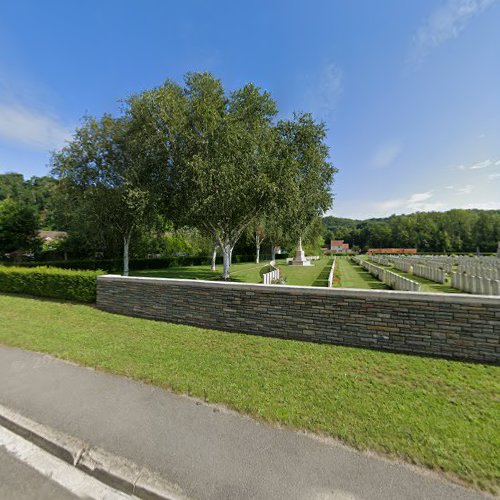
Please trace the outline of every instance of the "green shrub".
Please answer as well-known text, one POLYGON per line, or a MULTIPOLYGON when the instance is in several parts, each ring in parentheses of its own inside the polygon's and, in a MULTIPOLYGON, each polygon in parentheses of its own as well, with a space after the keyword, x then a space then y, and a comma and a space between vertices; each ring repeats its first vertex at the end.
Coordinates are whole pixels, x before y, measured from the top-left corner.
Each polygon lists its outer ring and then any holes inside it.
POLYGON ((26 267, 0 267, 0 292, 25 294, 46 297, 79 301, 84 302, 95 302, 96 298, 96 284, 97 276, 104 273, 101 271, 81 271, 69 270, 46 267, 24 268, 26 267))

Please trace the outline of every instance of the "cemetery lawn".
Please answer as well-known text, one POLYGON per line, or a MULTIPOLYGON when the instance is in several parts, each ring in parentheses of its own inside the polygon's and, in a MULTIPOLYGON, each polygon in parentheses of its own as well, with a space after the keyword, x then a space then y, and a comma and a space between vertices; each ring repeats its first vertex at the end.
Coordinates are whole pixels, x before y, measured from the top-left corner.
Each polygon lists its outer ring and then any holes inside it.
POLYGON ((268 422, 285 425, 333 437, 359 449, 368 449, 428 467, 494 493, 500 493, 500 434, 497 429, 500 418, 500 367, 318 344, 222 332, 110 314, 88 305, 0 294, 0 344, 42 352, 101 370, 118 374, 224 405, 268 422))
POLYGON ((351 259, 345 256, 337 257, 335 275, 334 287, 369 289, 390 289, 386 285, 373 276, 362 267, 351 261, 351 259))
MULTIPOLYGON (((286 275, 286 285, 317 286, 327 286, 330 260, 328 257, 323 257, 318 261, 313 262, 313 265, 305 267, 287 265, 285 260, 277 260, 277 265, 281 267, 282 272, 286 275)), ((143 276, 167 278, 202 279, 203 280, 220 280, 222 273, 222 265, 217 265, 217 271, 212 272, 209 265, 202 266, 191 266, 173 267, 155 270, 131 271, 130 275, 135 276, 143 276)), ((264 261, 259 264, 253 262, 247 263, 234 263, 231 267, 231 279, 234 281, 252 283, 262 283, 259 271, 270 262, 264 261)))

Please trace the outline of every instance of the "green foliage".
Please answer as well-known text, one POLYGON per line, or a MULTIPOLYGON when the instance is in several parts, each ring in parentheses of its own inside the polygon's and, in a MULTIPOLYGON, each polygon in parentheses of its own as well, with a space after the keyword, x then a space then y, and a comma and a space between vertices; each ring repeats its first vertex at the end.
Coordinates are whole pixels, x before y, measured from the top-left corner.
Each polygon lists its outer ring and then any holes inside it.
POLYGON ((362 220, 328 217, 323 218, 326 227, 325 238, 338 239, 343 239, 352 246, 356 245, 364 249, 376 247, 416 247, 419 252, 475 252, 478 246, 483 252, 494 252, 500 239, 500 210, 453 209, 446 212, 422 212, 406 215, 394 215, 387 218, 362 220))
POLYGON ((132 97, 128 102, 130 116, 144 127, 143 141, 149 152, 148 156, 155 159, 155 184, 172 220, 178 225, 191 225, 218 243, 225 258, 224 277, 228 278, 232 251, 244 230, 271 212, 274 219, 283 211, 291 219, 285 224, 297 233, 309 224, 314 216, 322 213, 331 203, 330 184, 335 170, 327 161, 328 149, 325 143, 325 128, 323 124, 316 124, 309 114, 295 115, 293 119, 275 122, 277 111, 276 104, 269 94, 250 83, 233 92, 226 92, 220 80, 207 73, 191 73, 186 75, 183 87, 169 80, 162 86, 132 97))
POLYGON ((274 267, 269 264, 264 266, 259 270, 259 275, 262 281, 263 278, 263 275, 275 270, 275 267, 274 267))
POLYGON ((37 296, 78 301, 83 302, 95 302, 96 298, 96 282, 97 276, 104 273, 101 271, 85 271, 65 270, 47 267, 37 267, 33 268, 19 267, 0 267, 0 291, 7 293, 18 293, 37 296))
POLYGON ((89 220, 96 232, 113 232, 122 239, 124 252, 123 274, 128 274, 129 246, 133 231, 140 227, 149 227, 156 222, 156 206, 151 187, 152 178, 142 162, 145 151, 139 148, 135 133, 135 124, 126 116, 115 119, 106 113, 100 120, 88 116, 81 127, 77 129, 72 140, 61 150, 53 155, 53 172, 60 180, 60 188, 66 196, 68 208, 77 207, 76 213, 78 221, 89 220))
POLYGON ((57 184, 57 180, 48 176, 38 177, 34 176, 26 181, 21 173, 7 173, 5 174, 0 174, 0 201, 9 198, 34 211, 38 218, 42 229, 59 229, 61 226, 62 215, 55 198, 57 184))
POLYGON ((35 243, 36 231, 38 223, 35 213, 30 207, 22 204, 10 198, 0 201, 0 256, 6 253, 21 249, 24 250, 33 250, 35 243))

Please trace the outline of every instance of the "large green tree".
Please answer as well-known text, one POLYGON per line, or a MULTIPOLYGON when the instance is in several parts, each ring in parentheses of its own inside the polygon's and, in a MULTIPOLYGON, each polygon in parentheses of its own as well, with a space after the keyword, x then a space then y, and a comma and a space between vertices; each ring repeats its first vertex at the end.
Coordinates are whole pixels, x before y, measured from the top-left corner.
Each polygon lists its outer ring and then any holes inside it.
POLYGON ((94 227, 96 232, 104 231, 113 232, 121 237, 123 244, 123 275, 129 275, 129 249, 132 236, 135 231, 157 222, 155 198, 152 191, 150 171, 144 167, 141 139, 135 135, 135 125, 128 116, 117 118, 105 114, 100 120, 88 116, 70 142, 53 156, 53 172, 60 181, 60 188, 66 197, 68 210, 72 211, 72 205, 78 220, 84 215, 87 223, 94 227))
POLYGON ((184 88, 172 82, 133 98, 130 102, 132 117, 146 116, 149 123, 149 139, 160 169, 158 186, 162 188, 165 201, 173 220, 179 225, 189 225, 195 227, 218 243, 223 255, 223 277, 229 279, 232 250, 242 233, 260 213, 264 212, 269 205, 273 195, 273 178, 278 174, 273 167, 274 134, 271 123, 277 109, 269 94, 250 84, 228 95, 224 91, 221 82, 210 75, 196 73, 187 75, 184 88))
POLYGON ((294 119, 275 123, 276 104, 268 93, 251 84, 229 93, 225 92, 220 80, 205 72, 186 75, 184 87, 168 80, 163 86, 133 97, 129 100, 130 114, 141 123, 146 123, 144 141, 154 169, 158 169, 156 185, 160 188, 171 218, 179 225, 187 224, 195 227, 218 243, 223 255, 223 278, 229 279, 232 250, 245 229, 264 216, 271 216, 281 210, 288 215, 287 225, 298 235, 311 221, 313 217, 329 206, 331 199, 329 187, 335 169, 326 161, 328 150, 324 143, 325 135, 324 126, 315 123, 309 115, 298 115, 294 119))

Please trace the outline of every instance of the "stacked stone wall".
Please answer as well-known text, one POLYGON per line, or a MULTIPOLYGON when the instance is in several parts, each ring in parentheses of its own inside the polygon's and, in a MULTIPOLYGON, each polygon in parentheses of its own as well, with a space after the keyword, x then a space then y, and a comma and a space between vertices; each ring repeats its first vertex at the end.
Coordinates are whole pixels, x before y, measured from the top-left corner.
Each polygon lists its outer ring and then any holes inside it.
POLYGON ((110 312, 215 329, 299 340, 381 349, 399 352, 429 355, 483 362, 500 363, 500 298, 457 294, 441 294, 389 291, 245 284, 190 280, 126 277, 108 275, 98 277, 97 294, 97 307, 110 312))

